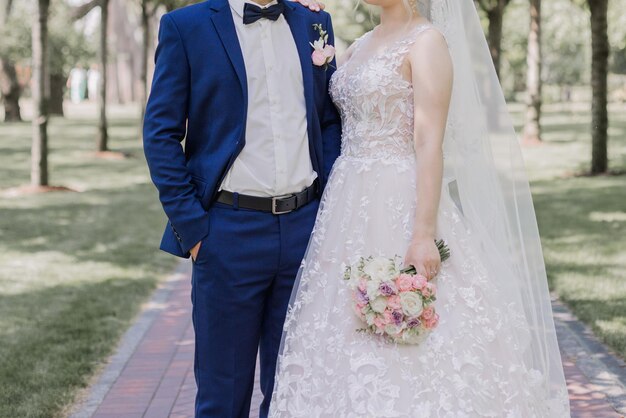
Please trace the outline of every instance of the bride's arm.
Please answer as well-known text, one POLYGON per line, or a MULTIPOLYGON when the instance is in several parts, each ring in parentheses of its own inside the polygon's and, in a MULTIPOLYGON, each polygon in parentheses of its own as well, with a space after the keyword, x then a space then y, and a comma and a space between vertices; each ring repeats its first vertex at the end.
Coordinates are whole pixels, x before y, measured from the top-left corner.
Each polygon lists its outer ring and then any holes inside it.
POLYGON ((437 216, 441 192, 443 169, 443 158, 442 147, 451 96, 453 76, 452 63, 446 43, 442 35, 434 29, 421 33, 409 52, 409 61, 414 92, 414 137, 418 171, 417 180, 417 205, 413 236, 406 258, 406 264, 415 266, 419 273, 429 278, 433 278, 439 270, 441 260, 435 243, 437 216))

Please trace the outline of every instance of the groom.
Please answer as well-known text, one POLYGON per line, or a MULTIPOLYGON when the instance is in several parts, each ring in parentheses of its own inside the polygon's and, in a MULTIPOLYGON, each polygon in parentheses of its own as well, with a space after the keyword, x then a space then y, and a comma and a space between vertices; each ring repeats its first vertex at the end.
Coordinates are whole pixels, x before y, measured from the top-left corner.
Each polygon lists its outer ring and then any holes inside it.
POLYGON ((262 394, 261 417, 268 415, 283 325, 293 285, 313 227, 321 193, 340 148, 341 120, 328 94, 329 81, 335 67, 334 61, 324 63, 322 31, 328 31, 327 44, 334 44, 330 17, 326 12, 316 13, 288 1, 211 0, 166 14, 161 21, 154 78, 144 124, 144 147, 150 171, 168 220, 160 249, 181 257, 193 257, 192 289, 193 321, 196 336, 194 370, 198 388, 195 407, 195 417, 242 418, 249 414, 258 351, 260 360, 262 394))

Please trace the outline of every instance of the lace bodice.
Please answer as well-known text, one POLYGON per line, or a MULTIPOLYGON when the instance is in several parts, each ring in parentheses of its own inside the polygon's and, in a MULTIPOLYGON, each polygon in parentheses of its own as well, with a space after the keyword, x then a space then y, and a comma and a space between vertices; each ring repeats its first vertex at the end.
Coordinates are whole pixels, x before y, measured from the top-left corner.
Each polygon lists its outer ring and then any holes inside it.
POLYGON ((331 80, 330 93, 341 114, 343 123, 342 150, 343 156, 371 159, 392 159, 405 158, 414 156, 413 139, 413 84, 402 77, 401 69, 407 54, 420 33, 434 27, 429 24, 422 24, 412 29, 410 33, 393 43, 382 52, 366 58, 358 64, 352 64, 356 55, 367 53, 361 48, 363 41, 372 34, 369 32, 357 40, 352 57, 336 71, 331 80))

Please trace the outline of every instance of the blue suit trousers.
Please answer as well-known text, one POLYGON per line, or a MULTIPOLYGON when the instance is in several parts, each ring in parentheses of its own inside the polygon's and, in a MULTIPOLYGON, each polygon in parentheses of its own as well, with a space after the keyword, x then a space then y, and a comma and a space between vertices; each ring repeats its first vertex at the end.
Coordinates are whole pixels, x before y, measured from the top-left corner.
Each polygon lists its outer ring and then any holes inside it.
POLYGON ((231 207, 216 202, 209 208, 209 234, 203 241, 193 268, 192 281, 193 323, 196 335, 194 369, 198 389, 195 405, 195 418, 248 418, 254 382, 257 353, 260 359, 261 387, 264 398, 261 407, 260 418, 267 417, 274 384, 274 377, 285 318, 294 283, 312 231, 320 200, 316 200, 296 211, 281 215, 231 207))

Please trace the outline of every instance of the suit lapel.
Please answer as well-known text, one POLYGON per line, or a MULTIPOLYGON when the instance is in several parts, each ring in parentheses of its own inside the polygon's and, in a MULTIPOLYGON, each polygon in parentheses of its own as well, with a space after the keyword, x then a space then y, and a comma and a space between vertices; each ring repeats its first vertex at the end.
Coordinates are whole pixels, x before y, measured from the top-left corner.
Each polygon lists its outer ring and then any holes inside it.
POLYGON ((313 69, 311 59, 312 50, 308 31, 314 28, 307 26, 307 22, 300 5, 291 1, 280 0, 285 6, 284 16, 291 30, 299 54, 302 71, 307 114, 308 132, 311 157, 314 166, 319 174, 318 159, 315 150, 315 146, 313 142, 314 134, 313 130, 315 113, 313 90, 313 69))
POLYGON ((211 7, 215 12, 211 17, 213 23, 238 77, 244 96, 246 102, 248 97, 247 84, 247 79, 244 59, 234 23, 228 0, 213 0, 211 7))

